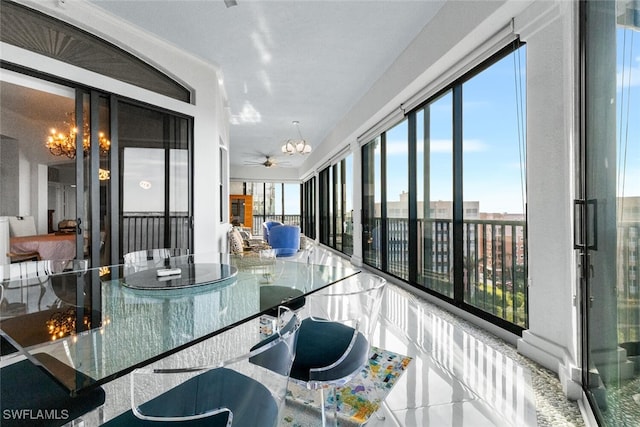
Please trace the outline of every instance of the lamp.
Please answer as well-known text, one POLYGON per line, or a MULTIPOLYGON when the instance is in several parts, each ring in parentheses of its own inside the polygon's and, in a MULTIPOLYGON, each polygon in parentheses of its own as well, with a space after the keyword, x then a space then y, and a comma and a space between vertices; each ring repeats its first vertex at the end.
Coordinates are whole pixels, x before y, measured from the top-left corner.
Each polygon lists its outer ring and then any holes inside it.
MULTIPOLYGON (((76 143, 78 131, 77 127, 65 122, 65 125, 69 126, 69 132, 66 134, 62 132, 58 132, 55 128, 50 128, 50 134, 47 139, 45 145, 54 156, 65 156, 71 159, 76 158, 76 143)), ((82 144, 84 152, 89 152, 91 136, 88 121, 84 119, 82 144)), ((100 155, 106 155, 110 148, 110 141, 101 130, 98 134, 99 149, 100 155)), ((66 114, 74 122, 75 120, 72 112, 66 114)))
POLYGON ((294 154, 309 154, 312 150, 312 148, 302 136, 300 130, 298 121, 291 122, 296 126, 299 138, 300 139, 288 139, 285 143, 281 148, 281 151, 285 154, 293 155, 294 154))

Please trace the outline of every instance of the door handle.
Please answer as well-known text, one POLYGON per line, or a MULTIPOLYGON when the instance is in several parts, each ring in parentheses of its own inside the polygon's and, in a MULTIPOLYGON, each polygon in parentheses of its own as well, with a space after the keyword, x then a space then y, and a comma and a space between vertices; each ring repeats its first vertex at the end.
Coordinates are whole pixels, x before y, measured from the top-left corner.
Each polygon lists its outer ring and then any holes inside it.
POLYGON ((574 249, 585 250, 597 250, 597 199, 591 199, 587 200, 583 199, 574 199, 574 228, 573 232, 574 236, 574 249), (583 227, 586 226, 586 231, 583 235, 583 227), (589 220, 587 225, 585 220, 589 220), (586 241, 582 241, 584 237, 586 241))

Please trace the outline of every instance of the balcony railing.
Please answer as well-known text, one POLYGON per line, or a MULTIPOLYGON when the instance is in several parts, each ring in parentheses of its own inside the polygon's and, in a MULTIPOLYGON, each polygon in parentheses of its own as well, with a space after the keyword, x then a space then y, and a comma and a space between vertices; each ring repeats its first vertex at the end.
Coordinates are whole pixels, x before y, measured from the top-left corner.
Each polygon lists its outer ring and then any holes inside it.
POLYGON ((179 248, 189 248, 189 216, 186 214, 175 214, 170 216, 169 221, 170 245, 165 245, 165 218, 163 214, 158 213, 123 214, 121 227, 122 235, 122 240, 123 254, 139 250, 151 249, 168 247, 179 248))
MULTIPOLYGON (((527 327, 527 260, 525 221, 475 220, 464 220, 463 227, 464 302, 521 327, 527 327)), ((451 220, 440 219, 418 221, 418 236, 420 236, 417 255, 418 273, 418 284, 449 297, 453 298, 453 230, 451 220)), ((408 219, 388 218, 387 223, 387 272, 408 281, 409 270, 408 219)), ((376 237, 381 221, 377 217, 371 225, 371 238, 364 240, 372 246, 365 250, 365 259, 368 264, 381 267, 380 252, 376 237)))
MULTIPOLYGON (((507 321, 523 327, 527 327, 527 247, 524 221, 465 220, 463 229, 464 301, 507 321)), ((640 276, 638 259, 640 247, 640 222, 623 222, 618 225, 618 272, 617 277, 619 342, 640 341, 640 276)), ((452 224, 450 220, 437 219, 418 222, 418 235, 422 237, 418 246, 417 263, 423 267, 419 271, 418 284, 447 296, 453 297, 452 224)), ((122 225, 122 235, 123 253, 144 249, 164 247, 164 216, 158 213, 124 214, 122 225)), ((391 273, 408 281, 409 267, 408 220, 388 218, 387 269, 391 273)), ((170 216, 170 247, 189 247, 189 218, 185 213, 170 216)), ((253 215, 253 234, 262 235, 262 223, 271 220, 280 221, 286 224, 300 225, 301 215, 253 215)), ((371 245, 364 252, 365 261, 370 265, 379 267, 381 253, 373 232, 363 237, 365 244, 371 245)), ((379 230, 381 218, 376 218, 369 229, 379 230)))
POLYGON ((301 215, 257 215, 253 214, 252 234, 262 236, 263 232, 262 223, 269 221, 278 221, 284 224, 301 226, 301 215))

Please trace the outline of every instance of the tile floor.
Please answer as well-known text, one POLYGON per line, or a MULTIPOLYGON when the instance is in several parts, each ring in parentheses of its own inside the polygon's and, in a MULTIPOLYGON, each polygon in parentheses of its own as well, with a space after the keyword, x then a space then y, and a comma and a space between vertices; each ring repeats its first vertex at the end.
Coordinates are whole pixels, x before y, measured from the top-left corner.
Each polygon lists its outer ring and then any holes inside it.
MULTIPOLYGON (((514 347, 488 333, 391 283, 387 287, 378 327, 372 339, 373 345, 413 357, 413 362, 388 396, 379 414, 385 418, 372 417, 366 425, 371 427, 474 426, 530 426, 555 427, 584 425, 577 404, 566 399, 554 374, 517 353, 514 347)), ((239 332, 225 337, 220 336, 171 357, 178 360, 164 361, 170 364, 183 362, 211 351, 222 357, 237 347, 245 334, 239 332)), ((129 408, 129 379, 124 377, 105 385, 107 400, 104 411, 106 420, 129 408)), ((341 257, 328 251, 317 249, 300 255, 298 259, 327 264, 346 262, 341 257)), ((305 427, 302 425, 283 421, 280 427, 305 427)), ((308 425, 321 425, 318 419, 308 425)), ((88 419, 87 425, 98 424, 88 419)), ((246 328, 255 328, 250 323, 246 328)))

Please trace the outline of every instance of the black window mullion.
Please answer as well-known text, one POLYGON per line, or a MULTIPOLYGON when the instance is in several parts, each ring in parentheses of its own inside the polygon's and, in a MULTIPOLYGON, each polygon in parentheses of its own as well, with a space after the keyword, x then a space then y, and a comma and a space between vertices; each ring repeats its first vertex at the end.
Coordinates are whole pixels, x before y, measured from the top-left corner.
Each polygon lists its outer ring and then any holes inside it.
POLYGON ((407 168, 408 174, 408 242, 409 261, 408 266, 409 270, 408 278, 410 283, 417 283, 418 275, 418 239, 417 196, 417 123, 416 112, 414 111, 408 115, 408 164, 407 168))
POLYGON ((170 188, 171 184, 170 175, 170 151, 172 139, 171 124, 171 120, 167 115, 164 118, 163 134, 164 132, 163 138, 165 142, 164 146, 165 168, 164 209, 164 238, 163 247, 167 248, 171 248, 170 219, 170 188))
POLYGON ((462 85, 460 84, 453 87, 453 188, 453 247, 454 301, 457 303, 462 303, 464 299, 464 261, 463 257, 464 241, 464 232, 463 225, 464 213, 463 182, 463 103, 462 85))
POLYGON ((383 271, 388 271, 388 229, 387 206, 387 193, 386 189, 387 177, 386 164, 387 166, 386 157, 386 132, 381 135, 381 152, 380 156, 381 160, 381 180, 380 184, 381 188, 381 205, 380 246, 380 257, 381 263, 379 268, 383 271))

